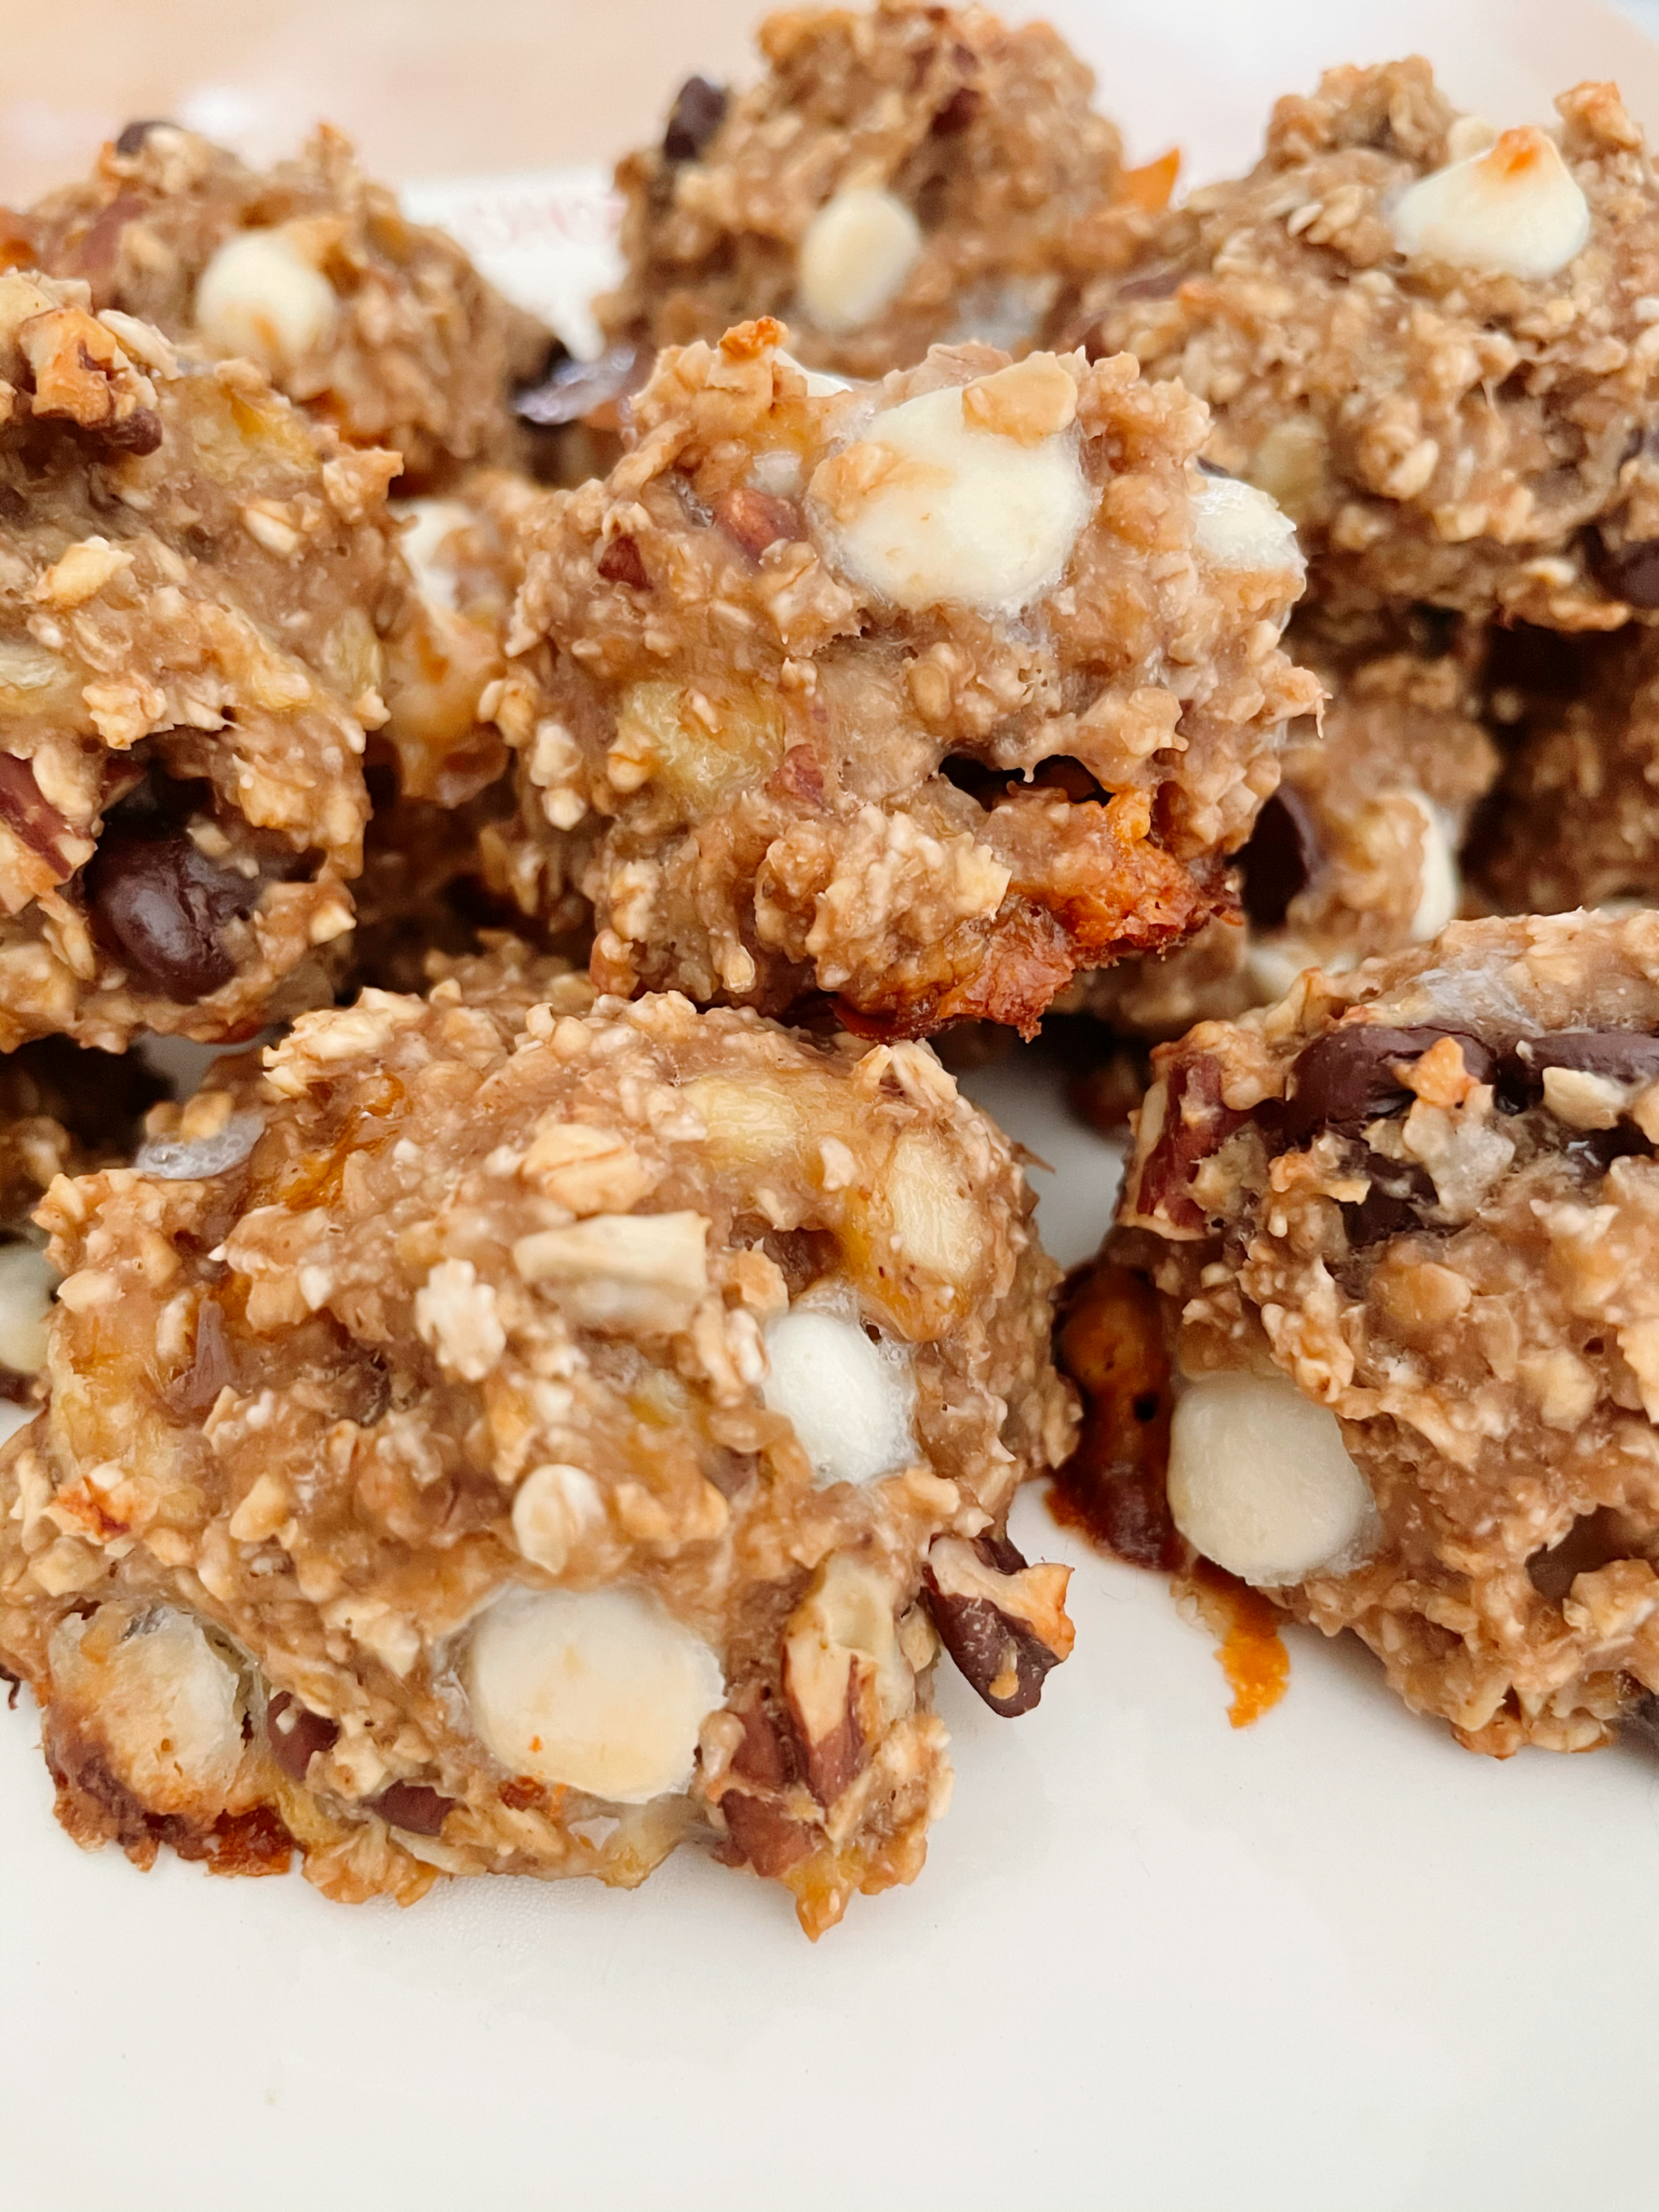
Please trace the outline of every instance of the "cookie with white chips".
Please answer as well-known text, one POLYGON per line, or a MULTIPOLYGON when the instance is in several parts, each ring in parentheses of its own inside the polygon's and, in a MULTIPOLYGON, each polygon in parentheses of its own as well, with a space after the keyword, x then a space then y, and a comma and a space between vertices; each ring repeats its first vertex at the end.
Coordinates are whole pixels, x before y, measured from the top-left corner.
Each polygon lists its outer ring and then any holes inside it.
POLYGON ((394 448, 402 457, 408 490, 433 489, 474 463, 516 458, 520 437, 509 408, 514 379, 538 370, 551 342, 544 330, 496 293, 450 237, 404 218, 391 188, 363 174, 344 136, 324 125, 298 155, 259 172, 196 133, 168 121, 133 122, 103 150, 93 173, 8 219, 38 266, 90 285, 95 306, 142 317, 199 356, 253 360, 278 388, 357 445, 394 448))
POLYGON ((1328 71, 1315 95, 1278 103, 1261 161, 1246 177, 1198 190, 1156 231, 1133 273, 1107 272, 1094 291, 1091 349, 1133 351, 1151 375, 1178 377, 1214 410, 1209 458, 1271 493, 1296 520, 1313 566, 1312 594, 1372 606, 1419 599, 1561 629, 1607 629, 1659 607, 1659 186, 1640 130, 1609 84, 1582 84, 1559 100, 1559 125, 1497 130, 1455 110, 1419 59, 1328 71))
POLYGON ((1190 1547, 1330 1635, 1351 1628, 1379 1656, 1390 1686, 1413 1709, 1443 1718, 1467 1747, 1504 1756, 1524 1743, 1579 1751, 1659 1718, 1659 915, 1582 915, 1455 924, 1435 943, 1340 975, 1305 975, 1282 1002, 1235 1024, 1209 1023, 1158 1053, 1109 1259, 1152 1285, 1175 1383, 1166 1451, 1168 1510, 1190 1547))
POLYGON ((143 1863, 167 1839, 230 1870, 268 1869, 297 1848, 311 1879, 336 1898, 417 1897, 440 1873, 588 1874, 631 1887, 682 1840, 784 1881, 810 1933, 838 1919, 851 1895, 914 1878, 951 1780, 929 1685, 941 1644, 996 1711, 1024 1712, 1070 1644, 1063 1568, 1025 1565, 1003 1533, 1016 1486, 1065 1454, 1074 1414, 1048 1352, 1053 1270, 1029 1225, 1032 1200, 1007 1141, 963 1098, 926 1047, 816 1041, 737 1011, 699 1014, 679 996, 600 1002, 568 968, 507 950, 457 967, 425 1000, 369 991, 352 1008, 306 1016, 264 1058, 161 1122, 135 1169, 58 1182, 45 1210, 65 1278, 52 1335, 50 1411, 0 1468, 0 1657, 37 1690, 64 1822, 83 1844, 115 1840, 143 1863))
POLYGON ((1006 27, 988 11, 886 0, 872 9, 795 8, 769 16, 757 33, 765 70, 757 84, 735 94, 699 76, 682 87, 659 145, 631 155, 619 166, 625 281, 599 308, 614 343, 652 346, 717 338, 728 325, 764 313, 788 319, 804 361, 863 377, 913 366, 933 343, 981 339, 1021 352, 1075 307, 1078 270, 1104 254, 1130 258, 1149 183, 1167 191, 1174 164, 1125 179, 1117 131, 1091 107, 1092 75, 1047 23, 1006 27))
POLYGON ((605 479, 544 500, 530 530, 510 650, 546 687, 534 724, 507 731, 518 752, 519 838, 508 869, 521 902, 539 868, 544 908, 575 887, 595 909, 594 981, 610 992, 666 988, 776 1014, 821 995, 866 1033, 917 1036, 973 1017, 1030 1029, 1076 971, 1178 943, 1231 901, 1224 866, 1277 782, 1284 726, 1322 696, 1279 645, 1303 572, 1293 530, 1265 494, 1198 468, 1206 412, 1177 386, 1142 380, 1133 361, 946 348, 879 385, 851 386, 800 368, 779 325, 764 319, 663 356, 635 408, 635 445, 605 479))

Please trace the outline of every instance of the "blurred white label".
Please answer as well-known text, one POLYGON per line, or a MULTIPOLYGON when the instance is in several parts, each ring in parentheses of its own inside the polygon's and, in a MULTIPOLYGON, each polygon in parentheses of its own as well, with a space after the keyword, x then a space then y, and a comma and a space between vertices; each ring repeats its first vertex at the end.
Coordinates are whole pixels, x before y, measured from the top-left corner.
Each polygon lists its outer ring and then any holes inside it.
POLYGON ((606 172, 596 167, 573 167, 468 178, 424 179, 407 183, 399 190, 402 206, 411 220, 441 228, 455 238, 482 271, 509 300, 546 321, 576 357, 592 360, 603 350, 603 339, 591 307, 593 298, 619 281, 622 265, 616 241, 622 205, 606 172))

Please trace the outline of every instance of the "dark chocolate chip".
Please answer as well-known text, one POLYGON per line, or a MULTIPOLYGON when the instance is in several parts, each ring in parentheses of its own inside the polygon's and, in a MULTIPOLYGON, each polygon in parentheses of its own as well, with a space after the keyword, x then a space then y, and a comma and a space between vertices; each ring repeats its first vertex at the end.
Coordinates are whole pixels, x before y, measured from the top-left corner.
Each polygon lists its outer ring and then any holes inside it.
POLYGON ((454 1802, 428 1785, 401 1781, 392 1784, 368 1802, 370 1808, 390 1825, 422 1836, 437 1836, 454 1802))
POLYGON ((1635 1030, 1586 1031, 1561 1031, 1519 1040, 1515 1048, 1516 1058, 1540 1076, 1548 1067, 1582 1072, 1623 1085, 1645 1084, 1659 1079, 1659 1038, 1635 1030))
POLYGON ((726 114, 728 96, 724 87, 697 74, 685 80, 677 94, 662 139, 662 153, 671 164, 698 160, 718 130, 726 114))
POLYGON ((935 113, 931 127, 933 136, 942 137, 958 136, 967 131, 977 118, 983 104, 983 95, 975 87, 963 85, 958 88, 935 113))
POLYGON ((595 563, 599 574, 606 580, 635 590, 650 589, 650 580, 634 537, 624 533, 613 538, 599 554, 595 563))
POLYGON ((131 157, 140 152, 151 132, 156 129, 175 127, 167 118, 150 118, 131 120, 122 130, 114 143, 114 150, 118 155, 131 157))
POLYGON ((1434 1185, 1424 1170, 1415 1165, 1394 1163, 1368 1150, 1362 1164, 1371 1180, 1365 1199, 1357 1203, 1344 1203, 1340 1208, 1351 1251, 1360 1251, 1423 1227, 1425 1212, 1437 1203, 1434 1185))
POLYGON ((1652 1157, 1653 1146, 1648 1139, 1631 1123, 1622 1121, 1613 1128, 1576 1133, 1565 1147, 1568 1157, 1585 1159, 1604 1173, 1617 1158, 1632 1157, 1652 1157))
POLYGON ((1595 579, 1612 596, 1644 610, 1659 609, 1659 539, 1632 539, 1613 544, 1599 530, 1590 526, 1583 535, 1587 562, 1595 579))
POLYGON ((83 874, 87 892, 100 935, 146 984, 178 1004, 193 1004, 232 981, 236 969, 218 934, 232 917, 248 915, 258 901, 260 884, 222 869, 203 854, 183 831, 157 834, 137 827, 131 831, 111 825, 83 874))
POLYGON ((286 1692, 278 1692, 270 1698, 266 1717, 266 1735, 271 1753, 279 1766, 295 1782, 304 1784, 311 1758, 331 1748, 340 1732, 337 1723, 302 1705, 286 1692))
POLYGON ((1465 1068, 1477 1082, 1489 1081, 1497 1066, 1495 1055, 1479 1040, 1464 1032, 1429 1027, 1401 1028, 1351 1021, 1314 1040, 1297 1058, 1291 1069, 1285 1131, 1291 1145, 1301 1145, 1324 1128, 1354 1131, 1368 1121, 1401 1111, 1411 1097, 1395 1070, 1400 1064, 1414 1062, 1443 1036, 1454 1036, 1462 1048, 1465 1068))
POLYGON ((1276 929, 1283 926, 1292 902, 1310 884, 1321 858, 1321 843, 1312 809, 1294 788, 1283 785, 1261 808, 1250 837, 1238 856, 1243 878, 1243 905, 1250 921, 1261 929, 1276 929))
POLYGON ((162 443, 163 431, 160 416, 153 410, 139 406, 129 416, 100 428, 97 434, 107 446, 138 457, 146 456, 157 451, 162 443))

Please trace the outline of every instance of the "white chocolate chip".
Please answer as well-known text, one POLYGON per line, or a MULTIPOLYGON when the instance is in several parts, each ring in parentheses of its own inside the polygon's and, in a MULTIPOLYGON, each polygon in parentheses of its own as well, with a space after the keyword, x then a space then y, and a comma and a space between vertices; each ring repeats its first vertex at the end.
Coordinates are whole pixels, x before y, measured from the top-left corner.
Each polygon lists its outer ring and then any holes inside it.
POLYGON ((853 388, 850 380, 836 374, 807 368, 781 347, 775 350, 775 358, 785 363, 804 378, 809 397, 822 398, 830 398, 853 388))
POLYGON ((856 185, 837 191, 814 217, 802 240, 798 260, 799 296, 813 325, 826 333, 846 334, 868 325, 896 297, 922 252, 921 233, 911 209, 884 189, 856 185))
POLYGON ((511 1516, 514 1540, 522 1556, 556 1575, 564 1570, 571 1548, 583 1533, 603 1518, 604 1506, 599 1490, 589 1474, 573 1465, 554 1462, 536 1467, 525 1478, 515 1496, 511 1516))
POLYGON ((1394 206, 1392 219, 1395 242, 1401 254, 1479 271, 1538 281, 1555 274, 1574 259, 1588 242, 1591 226, 1589 203, 1552 138, 1534 125, 1504 131, 1487 150, 1473 154, 1413 184, 1394 206))
POLYGON ((781 1316, 765 1334, 769 1369, 762 1388, 765 1404, 789 1419, 820 1484, 863 1483, 910 1464, 916 1455, 912 1428, 915 1387, 908 1358, 898 1346, 872 1341, 854 1313, 803 1301, 781 1316))
POLYGON ((839 566, 859 583, 910 611, 952 603, 988 611, 1016 611, 1059 579, 1094 504, 1072 432, 1027 444, 965 420, 962 387, 951 386, 919 395, 874 416, 866 439, 819 465, 810 489, 839 566))
POLYGON ((1250 1584, 1270 1587, 1294 1582, 1318 1569, 1337 1571, 1363 1557, 1377 1526, 1370 1491, 1346 1449, 1335 1415, 1306 1398, 1288 1381, 1237 1372, 1206 1376, 1189 1382, 1176 1400, 1172 1423, 1168 1475, 1168 1498, 1176 1525, 1200 1553, 1250 1584))
POLYGON ((196 1618, 171 1607, 135 1620, 120 1635, 104 1613, 67 1617, 54 1631, 47 1653, 54 1698, 100 1741, 112 1771, 155 1813, 210 1820, 217 1816, 239 1767, 242 1749, 238 1679, 233 1668, 209 1641, 196 1618))
POLYGON ((1305 568, 1294 524, 1267 493, 1244 480, 1194 471, 1188 486, 1194 537, 1198 550, 1212 565, 1221 568, 1302 574, 1305 568))
POLYGON ((1423 823, 1419 897, 1409 929, 1413 942, 1426 942, 1435 939, 1456 915, 1462 899, 1462 884, 1453 840, 1444 813, 1419 792, 1406 793, 1421 811, 1423 823))
POLYGON ((264 229, 239 232, 218 249, 202 274, 196 295, 196 319, 200 335, 215 354, 250 357, 276 378, 326 342, 338 313, 336 295, 327 279, 280 230, 264 229))
POLYGON ((46 1324, 52 1293, 59 1279, 43 1249, 31 1243, 21 1243, 0 1248, 0 1364, 21 1375, 37 1375, 46 1364, 47 1346, 46 1324))
POLYGON ((1447 132, 1447 149, 1451 162, 1456 162, 1486 151, 1495 143, 1499 135, 1497 126, 1482 116, 1471 113, 1457 117, 1447 132))
POLYGON ((387 513, 407 526, 399 538, 400 549, 422 598, 432 605, 453 611, 457 604, 457 577, 454 563, 444 558, 444 545, 459 532, 469 528, 473 518, 465 503, 456 499, 429 497, 389 502, 387 513))
POLYGON ((572 1788, 613 1802, 638 1803, 686 1787, 691 1778, 700 1728, 724 1698, 723 1670, 713 1650, 650 1595, 624 1588, 508 1592, 489 1608, 473 1632, 465 1673, 476 1726, 494 1755, 511 1771, 572 1788))

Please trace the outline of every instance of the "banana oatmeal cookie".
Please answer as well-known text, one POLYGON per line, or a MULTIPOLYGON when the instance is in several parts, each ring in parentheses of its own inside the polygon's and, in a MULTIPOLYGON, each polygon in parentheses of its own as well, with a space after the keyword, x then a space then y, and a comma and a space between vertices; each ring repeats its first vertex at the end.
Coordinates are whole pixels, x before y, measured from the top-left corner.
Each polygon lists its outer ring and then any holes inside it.
POLYGON ((984 340, 1018 353, 1076 313, 1078 271, 1127 264, 1175 179, 1173 161, 1125 175, 1116 130, 1091 109, 1092 75, 1046 23, 1008 29, 988 12, 886 0, 872 11, 803 8, 771 15, 757 32, 766 76, 737 96, 698 76, 682 87, 661 142, 620 164, 626 282, 599 310, 617 343, 684 344, 764 313, 788 319, 805 362, 866 378, 916 364, 933 343, 984 340))
POLYGON ((779 325, 764 320, 665 355, 635 406, 635 445, 605 480, 544 498, 509 647, 547 687, 542 712, 506 732, 520 751, 520 842, 513 879, 521 905, 538 865, 548 903, 574 884, 595 908, 594 981, 619 994, 668 987, 775 1013, 817 992, 869 1032, 918 1036, 975 1016, 1030 1029, 1076 970, 1179 942, 1231 900, 1224 866, 1277 781, 1283 726, 1321 696, 1278 646, 1303 570, 1292 530, 1266 495, 1196 467, 1205 412, 1177 387, 1141 382, 1133 362, 937 348, 921 367, 878 386, 849 386, 799 368, 779 325))
POLYGON ((49 1410, 0 1465, 0 1657, 36 1688, 64 1824, 86 1844, 114 1839, 145 1864, 163 1840, 230 1869, 264 1870, 299 1850, 310 1878, 336 1898, 418 1897, 440 1873, 592 1874, 629 1887, 685 1839, 787 1883, 809 1933, 833 1923, 852 1895, 913 1879, 951 1784, 930 1677, 941 1644, 994 1711, 1024 1712, 1071 1641, 1062 1567, 1025 1565, 1003 1533, 1015 1487, 1064 1455, 1073 1413, 1048 1354, 1053 1270, 1028 1225, 1032 1201, 1008 1143, 964 1100, 926 1047, 813 1040, 740 1011, 700 1014, 678 995, 595 1003, 585 980, 511 947, 455 966, 425 1000, 369 991, 353 1008, 304 1015, 263 1060, 153 1127, 145 1167, 56 1182, 43 1208, 65 1277, 52 1332, 49 1410))
POLYGON ((519 441, 509 404, 514 380, 535 374, 549 352, 549 333, 495 292, 450 238, 404 219, 390 189, 362 176, 347 139, 324 126, 299 155, 261 173, 198 135, 168 122, 135 122, 104 149, 94 175, 7 219, 15 257, 91 285, 94 308, 116 308, 155 324, 179 343, 212 358, 251 357, 282 391, 356 445, 391 447, 401 454, 409 488, 427 489, 468 464, 514 459, 519 441))
POLYGON ((0 276, 0 1048, 55 1030, 118 1050, 142 1027, 210 1039, 244 1033, 320 988, 319 951, 349 928, 368 805, 362 769, 366 731, 385 723, 386 639, 416 618, 383 496, 396 457, 347 447, 296 413, 246 362, 208 369, 178 356, 161 333, 118 311, 89 312, 84 286, 14 273, 0 276))
POLYGON ((1371 963, 1348 976, 1304 975, 1280 1005, 1159 1048, 1109 1259, 1151 1279, 1179 1381, 1168 1434, 1168 1499, 1175 1522, 1195 1549, 1329 1634, 1352 1627, 1382 1658, 1389 1684, 1413 1709, 1443 1717, 1467 1746, 1504 1756, 1523 1743, 1581 1750, 1659 1719, 1659 914, 1581 915, 1454 924, 1435 945, 1371 963))
POLYGON ((1659 187, 1639 130, 1610 85, 1583 84, 1559 99, 1560 128, 1496 131, 1454 108, 1419 59, 1328 72, 1316 95, 1279 102, 1261 163, 1243 179, 1202 188, 1166 219, 1127 282, 1109 272, 1094 291, 1091 349, 1133 351, 1149 375, 1179 378, 1214 410, 1210 457, 1272 493, 1297 521, 1312 565, 1311 596, 1370 606, 1423 600, 1565 629, 1608 629, 1659 607, 1659 187))
POLYGON ((1433 939, 1457 913, 1463 894, 1458 856, 1473 811, 1496 776, 1498 756, 1479 719, 1483 643, 1475 627, 1424 610, 1402 621, 1369 620, 1337 627, 1312 616, 1293 621, 1285 647, 1322 678, 1328 691, 1322 729, 1310 717, 1291 727, 1282 759, 1283 779, 1238 855, 1243 915, 1211 921, 1192 943, 1164 957, 1123 963, 1085 977, 1071 1001, 1129 1036, 1175 1038, 1199 1018, 1225 1018, 1281 996, 1303 967, 1351 968, 1362 959, 1433 939))

